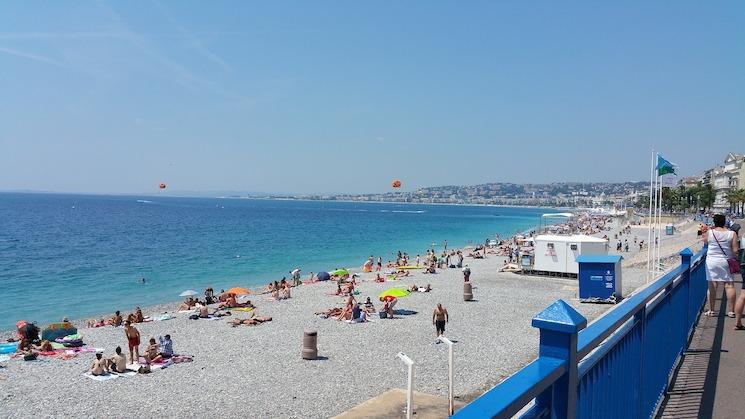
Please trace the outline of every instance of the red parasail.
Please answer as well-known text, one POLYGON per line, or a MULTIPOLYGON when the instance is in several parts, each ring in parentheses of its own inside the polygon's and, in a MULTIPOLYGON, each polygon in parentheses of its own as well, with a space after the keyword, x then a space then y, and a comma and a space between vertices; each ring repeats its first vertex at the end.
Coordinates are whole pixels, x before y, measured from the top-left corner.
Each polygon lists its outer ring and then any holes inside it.
POLYGON ((166 189, 166 184, 164 183, 160 183, 159 186, 160 189, 166 189))
POLYGON ((397 180, 393 180, 392 185, 393 188, 400 188, 401 186, 402 185, 400 180, 396 179, 397 180))

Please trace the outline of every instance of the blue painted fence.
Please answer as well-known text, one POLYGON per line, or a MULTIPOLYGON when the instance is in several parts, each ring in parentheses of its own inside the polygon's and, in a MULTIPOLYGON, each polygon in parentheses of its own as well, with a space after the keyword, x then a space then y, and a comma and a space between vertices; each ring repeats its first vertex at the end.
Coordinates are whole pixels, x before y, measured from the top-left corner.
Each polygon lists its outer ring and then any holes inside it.
POLYGON ((634 294, 585 328, 587 319, 561 299, 533 318, 532 325, 540 330, 540 342, 538 358, 456 413, 454 418, 511 418, 535 400, 521 417, 582 418, 643 418, 652 416, 667 387, 670 376, 687 344, 706 296, 705 261, 706 248, 694 256, 689 248, 680 252, 681 264, 646 288, 634 294))

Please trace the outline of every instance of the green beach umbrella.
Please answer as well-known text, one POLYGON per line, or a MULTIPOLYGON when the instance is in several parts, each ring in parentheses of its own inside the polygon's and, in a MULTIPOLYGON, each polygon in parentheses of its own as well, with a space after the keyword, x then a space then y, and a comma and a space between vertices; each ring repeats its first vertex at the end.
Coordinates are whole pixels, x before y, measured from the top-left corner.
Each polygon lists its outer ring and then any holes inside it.
POLYGON ((383 298, 389 296, 399 298, 409 296, 410 292, 408 290, 401 288, 392 288, 387 290, 386 290, 379 294, 379 298, 383 298))
POLYGON ((336 270, 331 272, 330 274, 334 276, 342 276, 349 275, 349 271, 345 269, 338 269, 336 270))

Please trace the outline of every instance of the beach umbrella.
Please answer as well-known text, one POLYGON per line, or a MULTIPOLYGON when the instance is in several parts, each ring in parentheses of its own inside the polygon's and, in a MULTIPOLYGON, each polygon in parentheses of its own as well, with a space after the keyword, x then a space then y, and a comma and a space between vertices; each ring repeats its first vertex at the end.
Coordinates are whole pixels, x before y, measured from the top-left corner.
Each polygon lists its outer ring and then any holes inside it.
POLYGON ((342 276, 349 275, 349 271, 345 269, 339 269, 332 271, 330 274, 334 276, 342 276))
POLYGON ((199 293, 193 290, 186 290, 179 295, 182 297, 188 297, 198 295, 199 293))
POLYGON ((250 294, 250 291, 248 289, 240 287, 232 287, 234 288, 230 288, 227 292, 232 294, 239 295, 245 295, 250 294))
POLYGON ((316 276, 319 281, 328 281, 330 278, 330 274, 327 272, 321 271, 323 272, 319 272, 316 276))
POLYGON ((379 298, 392 297, 399 298, 409 296, 410 292, 408 290, 401 288, 393 288, 386 290, 379 294, 379 298))

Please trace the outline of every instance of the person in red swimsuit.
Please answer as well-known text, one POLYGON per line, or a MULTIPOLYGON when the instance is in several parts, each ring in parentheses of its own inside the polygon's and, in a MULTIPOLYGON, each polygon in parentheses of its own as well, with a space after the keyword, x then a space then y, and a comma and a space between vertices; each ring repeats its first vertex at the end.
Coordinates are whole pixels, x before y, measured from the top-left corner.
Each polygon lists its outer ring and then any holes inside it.
POLYGON ((129 320, 125 322, 125 334, 127 338, 129 347, 130 355, 130 359, 132 363, 139 363, 139 356, 140 334, 136 328, 132 326, 131 322, 129 320))

